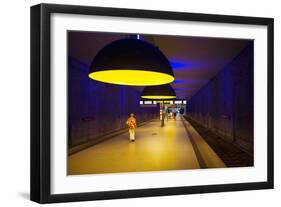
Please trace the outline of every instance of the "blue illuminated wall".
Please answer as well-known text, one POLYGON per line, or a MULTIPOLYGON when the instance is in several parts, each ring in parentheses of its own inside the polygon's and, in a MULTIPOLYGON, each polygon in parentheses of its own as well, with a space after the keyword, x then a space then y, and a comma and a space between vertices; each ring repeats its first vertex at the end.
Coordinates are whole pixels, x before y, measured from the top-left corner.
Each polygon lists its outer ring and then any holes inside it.
POLYGON ((157 107, 148 107, 144 108, 139 106, 140 94, 141 92, 132 87, 108 84, 98 82, 88 78, 88 66, 69 56, 68 69, 68 116, 69 146, 75 146, 90 141, 99 141, 106 135, 118 130, 126 128, 126 124, 125 123, 130 113, 135 113, 138 124, 152 119, 158 117, 159 111, 157 107))
POLYGON ((193 96, 189 99, 187 109, 187 115, 192 119, 209 129, 241 147, 252 153, 253 151, 253 110, 254 104, 253 75, 253 43, 251 43, 245 48, 227 65, 212 79, 193 96))

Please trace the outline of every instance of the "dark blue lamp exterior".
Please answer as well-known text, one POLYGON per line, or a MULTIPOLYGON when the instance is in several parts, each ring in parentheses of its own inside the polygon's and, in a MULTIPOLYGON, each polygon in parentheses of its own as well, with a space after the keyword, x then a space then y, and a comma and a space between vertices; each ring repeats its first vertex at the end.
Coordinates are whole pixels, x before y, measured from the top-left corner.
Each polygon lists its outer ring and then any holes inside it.
POLYGON ((132 39, 122 39, 114 41, 102 48, 94 58, 91 65, 90 69, 90 73, 99 71, 114 70, 125 70, 123 69, 140 70, 158 72, 168 74, 174 77, 173 70, 168 60, 162 52, 155 46, 143 40, 130 38, 132 39))

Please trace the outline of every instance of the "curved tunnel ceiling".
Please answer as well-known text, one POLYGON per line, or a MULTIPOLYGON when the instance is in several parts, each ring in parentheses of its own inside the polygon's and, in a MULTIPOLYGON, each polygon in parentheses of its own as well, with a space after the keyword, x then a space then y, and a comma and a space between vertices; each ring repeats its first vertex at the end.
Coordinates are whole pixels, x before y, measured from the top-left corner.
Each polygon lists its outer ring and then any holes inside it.
MULTIPOLYGON (((144 39, 158 46, 168 59, 173 69, 175 77, 175 81, 171 83, 172 87, 176 90, 177 98, 189 98, 201 88, 226 65, 231 62, 232 59, 236 57, 251 40, 219 38, 193 37, 172 36, 160 35, 144 35, 144 39)), ((128 37, 128 34, 93 32, 69 32, 68 39, 69 44, 68 51, 69 56, 74 58, 90 66, 92 60, 99 50, 112 41, 128 37)), ((135 87, 139 90, 143 90, 143 87, 135 87)))

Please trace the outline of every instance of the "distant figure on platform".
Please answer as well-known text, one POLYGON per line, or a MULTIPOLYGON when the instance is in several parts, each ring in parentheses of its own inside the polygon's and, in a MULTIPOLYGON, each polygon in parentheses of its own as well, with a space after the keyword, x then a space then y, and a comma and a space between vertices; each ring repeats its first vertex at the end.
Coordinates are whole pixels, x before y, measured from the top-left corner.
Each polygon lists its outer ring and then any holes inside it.
POLYGON ((173 112, 174 121, 175 119, 176 121, 177 112, 173 112))
POLYGON ((130 141, 135 141, 135 132, 136 124, 136 120, 133 113, 131 113, 129 118, 128 119, 126 123, 128 125, 130 137, 130 141))

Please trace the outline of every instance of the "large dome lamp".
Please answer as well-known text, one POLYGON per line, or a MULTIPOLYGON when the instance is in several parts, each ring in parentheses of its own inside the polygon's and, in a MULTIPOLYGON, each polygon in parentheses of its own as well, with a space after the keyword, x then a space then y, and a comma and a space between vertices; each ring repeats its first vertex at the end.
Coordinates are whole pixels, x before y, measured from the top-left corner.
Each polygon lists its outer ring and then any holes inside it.
POLYGON ((171 99, 175 99, 176 98, 176 94, 174 90, 171 86, 170 84, 163 84, 165 85, 150 86, 146 86, 143 90, 141 94, 141 98, 146 99, 159 100, 160 102, 160 118, 162 128, 164 125, 164 117, 165 115, 164 110, 165 110, 164 106, 164 102, 163 100, 171 99))
POLYGON ((165 85, 150 86, 146 86, 143 90, 141 96, 141 98, 146 99, 161 100, 170 99, 174 99, 176 98, 176 94, 174 90, 171 86, 170 84, 163 84, 165 85))
POLYGON ((150 86, 171 83, 174 79, 173 71, 168 60, 162 52, 155 46, 143 40, 137 39, 129 38, 127 39, 122 39, 114 41, 102 48, 94 58, 90 67, 89 77, 94 80, 113 84, 137 86, 150 86))

